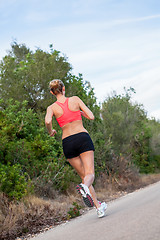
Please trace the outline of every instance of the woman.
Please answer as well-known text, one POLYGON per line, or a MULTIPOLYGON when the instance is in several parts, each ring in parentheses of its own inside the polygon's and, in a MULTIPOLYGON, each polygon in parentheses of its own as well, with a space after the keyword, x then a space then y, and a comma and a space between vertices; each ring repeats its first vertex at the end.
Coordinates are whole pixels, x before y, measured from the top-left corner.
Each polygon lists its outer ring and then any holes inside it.
POLYGON ((98 217, 102 217, 105 215, 105 211, 107 207, 107 203, 101 203, 97 200, 95 192, 92 184, 94 180, 94 146, 92 141, 87 131, 84 127, 82 121, 82 116, 90 120, 94 120, 94 115, 90 110, 83 102, 79 97, 75 96, 69 97, 70 98, 65 97, 65 87, 62 81, 57 79, 51 81, 49 85, 51 94, 55 95, 58 100, 48 107, 45 119, 45 123, 48 131, 52 138, 56 133, 56 129, 52 129, 52 117, 54 116, 62 129, 62 142, 64 154, 67 160, 78 173, 82 180, 81 184, 77 185, 76 189, 82 196, 85 204, 89 207, 96 206, 97 212, 98 217))

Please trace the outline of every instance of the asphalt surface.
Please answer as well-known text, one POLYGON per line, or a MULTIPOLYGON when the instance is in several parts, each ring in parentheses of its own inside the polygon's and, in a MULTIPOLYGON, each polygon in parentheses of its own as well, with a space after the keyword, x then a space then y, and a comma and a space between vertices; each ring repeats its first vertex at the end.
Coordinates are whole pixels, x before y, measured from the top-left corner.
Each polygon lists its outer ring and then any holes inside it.
POLYGON ((95 209, 91 210, 86 214, 54 228, 31 239, 34 240, 98 240, 160 240, 160 182, 159 182, 145 188, 129 194, 114 201, 108 203, 108 208, 106 214, 106 216, 100 219, 97 217, 95 209))

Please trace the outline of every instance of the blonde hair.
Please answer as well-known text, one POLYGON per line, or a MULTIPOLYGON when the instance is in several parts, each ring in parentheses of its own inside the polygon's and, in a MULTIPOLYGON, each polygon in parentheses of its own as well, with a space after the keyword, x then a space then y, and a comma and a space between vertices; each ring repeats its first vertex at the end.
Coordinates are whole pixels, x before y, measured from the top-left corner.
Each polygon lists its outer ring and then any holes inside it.
POLYGON ((49 83, 50 90, 55 94, 55 95, 59 93, 63 93, 62 92, 64 86, 63 82, 59 79, 55 79, 53 80, 49 83))

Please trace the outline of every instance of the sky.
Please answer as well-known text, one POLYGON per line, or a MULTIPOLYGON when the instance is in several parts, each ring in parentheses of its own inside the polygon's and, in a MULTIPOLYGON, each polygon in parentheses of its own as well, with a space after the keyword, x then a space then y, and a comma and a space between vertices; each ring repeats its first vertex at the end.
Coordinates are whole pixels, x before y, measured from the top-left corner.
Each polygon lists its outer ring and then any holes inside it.
POLYGON ((114 90, 119 94, 124 93, 124 88, 134 88, 136 92, 132 97, 133 101, 143 105, 149 118, 154 118, 160 121, 160 36, 160 1, 158 0, 61 0, 4 0, 0 0, 0 61, 7 54, 7 50, 11 49, 10 45, 15 39, 19 44, 24 43, 33 51, 39 48, 49 52, 49 45, 52 44, 54 49, 58 50, 68 58, 68 61, 73 67, 72 73, 76 75, 82 73, 84 81, 89 81, 94 90, 97 102, 102 103, 114 90))

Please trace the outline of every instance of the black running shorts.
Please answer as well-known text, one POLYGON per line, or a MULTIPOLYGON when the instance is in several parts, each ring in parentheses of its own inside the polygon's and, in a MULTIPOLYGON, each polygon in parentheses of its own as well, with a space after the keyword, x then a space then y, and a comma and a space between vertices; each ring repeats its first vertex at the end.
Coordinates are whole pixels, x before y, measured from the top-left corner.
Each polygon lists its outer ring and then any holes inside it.
POLYGON ((62 140, 63 150, 64 154, 67 159, 73 158, 78 156, 82 153, 88 151, 95 151, 93 143, 88 133, 86 132, 81 132, 76 134, 75 134, 65 138, 62 140))

